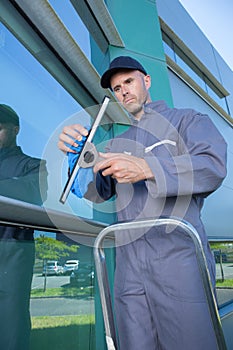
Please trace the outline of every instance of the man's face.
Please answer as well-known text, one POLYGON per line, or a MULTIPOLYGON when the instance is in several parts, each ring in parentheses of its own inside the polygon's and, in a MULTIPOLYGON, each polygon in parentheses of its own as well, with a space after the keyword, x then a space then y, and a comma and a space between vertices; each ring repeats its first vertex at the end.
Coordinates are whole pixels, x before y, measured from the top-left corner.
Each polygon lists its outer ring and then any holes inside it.
POLYGON ((14 125, 10 123, 4 124, 6 123, 0 123, 0 149, 12 147, 16 145, 16 135, 18 134, 19 128, 19 127, 14 125))
POLYGON ((143 113, 143 108, 144 104, 151 101, 150 96, 148 91, 150 87, 151 83, 150 77, 149 75, 145 75, 139 71, 135 70, 130 70, 126 71, 120 71, 114 74, 111 79, 111 87, 117 99, 124 107, 127 111, 133 115, 136 119, 140 119, 143 113))

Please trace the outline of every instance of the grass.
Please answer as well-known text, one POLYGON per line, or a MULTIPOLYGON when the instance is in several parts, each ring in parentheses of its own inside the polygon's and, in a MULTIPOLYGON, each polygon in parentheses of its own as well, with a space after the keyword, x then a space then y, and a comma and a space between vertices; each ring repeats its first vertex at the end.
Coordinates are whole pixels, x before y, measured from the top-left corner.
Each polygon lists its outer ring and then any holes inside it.
POLYGON ((79 315, 77 316, 41 316, 33 317, 32 320, 32 329, 36 329, 51 328, 63 326, 65 327, 73 325, 79 325, 77 326, 83 325, 90 324, 88 323, 94 324, 94 315, 79 315))
MULTIPOLYGON (((77 316, 44 316, 32 317, 32 330, 31 335, 30 350, 50 350, 54 349, 59 350, 95 350, 95 315, 79 315, 77 316)), ((31 291, 31 298, 37 297, 41 298, 46 297, 69 297, 84 298, 93 296, 94 289, 89 287, 83 288, 73 287, 58 288, 48 288, 44 293, 42 289, 35 289, 31 291)), ((223 282, 217 279, 216 284, 217 287, 233 288, 233 279, 227 279, 223 282)))
POLYGON ((93 296, 94 292, 93 287, 87 287, 83 288, 77 287, 67 287, 65 288, 47 288, 45 292, 41 289, 33 289, 31 292, 31 298, 35 298, 35 297, 39 298, 50 297, 70 297, 83 298, 93 296))
POLYGON ((31 335, 30 350, 49 350, 53 349, 60 350, 95 350, 95 322, 94 315, 82 315, 78 316, 44 316, 32 317, 32 330, 31 335))
POLYGON ((225 279, 222 283, 222 280, 218 279, 216 282, 216 287, 224 287, 233 288, 233 279, 225 279))
MULTIPOLYGON (((94 315, 83 315, 71 316, 43 316, 31 317, 32 325, 30 350, 50 350, 54 349, 59 350, 95 350, 95 319, 94 315)), ((64 298, 64 297, 71 298, 88 298, 93 296, 95 290, 91 287, 87 287, 83 288, 66 286, 61 288, 47 288, 45 292, 41 289, 33 289, 31 292, 31 298, 59 297, 64 298)))

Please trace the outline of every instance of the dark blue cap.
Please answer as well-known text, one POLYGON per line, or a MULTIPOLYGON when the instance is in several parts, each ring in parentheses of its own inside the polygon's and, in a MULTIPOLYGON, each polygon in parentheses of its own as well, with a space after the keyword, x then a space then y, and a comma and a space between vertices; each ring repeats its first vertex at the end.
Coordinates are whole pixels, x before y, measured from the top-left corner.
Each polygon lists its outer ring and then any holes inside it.
POLYGON ((111 78, 117 71, 130 69, 128 70, 138 70, 142 72, 143 74, 147 75, 147 73, 143 66, 136 60, 131 57, 127 56, 120 56, 113 59, 113 60, 110 64, 109 69, 102 75, 100 83, 103 88, 111 88, 110 82, 111 78))
POLYGON ((15 111, 9 106, 4 104, 0 104, 0 123, 5 124, 6 124, 10 123, 14 125, 19 126, 19 118, 15 111))

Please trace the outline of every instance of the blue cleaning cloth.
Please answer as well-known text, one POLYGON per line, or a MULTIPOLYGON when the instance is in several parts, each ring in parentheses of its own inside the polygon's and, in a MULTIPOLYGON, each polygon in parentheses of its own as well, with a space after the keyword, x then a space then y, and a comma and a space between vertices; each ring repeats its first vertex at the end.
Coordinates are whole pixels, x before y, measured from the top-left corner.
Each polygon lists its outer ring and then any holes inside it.
MULTIPOLYGON (((75 194, 78 198, 83 198, 83 197, 87 190, 89 183, 94 180, 93 179, 94 177, 92 167, 88 168, 80 168, 73 183, 71 188, 71 192, 75 194)), ((73 146, 71 147, 76 153, 67 152, 68 158, 68 162, 70 170, 71 172, 81 151, 83 147, 86 138, 84 135, 81 141, 74 141, 78 144, 78 148, 73 146)), ((88 127, 85 128, 89 129, 88 127)))

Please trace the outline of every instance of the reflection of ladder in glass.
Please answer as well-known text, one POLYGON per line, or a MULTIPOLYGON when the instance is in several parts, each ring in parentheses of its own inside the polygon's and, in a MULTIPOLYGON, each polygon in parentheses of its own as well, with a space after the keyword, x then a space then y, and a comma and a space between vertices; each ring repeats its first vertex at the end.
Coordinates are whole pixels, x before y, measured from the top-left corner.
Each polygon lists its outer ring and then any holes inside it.
POLYGON ((163 218, 159 219, 151 219, 115 224, 103 229, 98 235, 95 241, 94 248, 94 253, 97 277, 100 293, 104 321, 106 336, 107 350, 116 350, 117 348, 116 334, 110 291, 107 274, 104 247, 104 239, 106 243, 108 237, 112 240, 117 233, 117 232, 128 229, 132 229, 149 228, 158 226, 167 225, 174 227, 178 226, 183 229, 184 233, 190 236, 195 246, 196 254, 200 272, 205 292, 212 321, 216 336, 216 340, 219 348, 219 350, 227 350, 217 306, 209 274, 206 260, 202 246, 202 244, 198 234, 194 227, 188 223, 175 218, 163 218))

